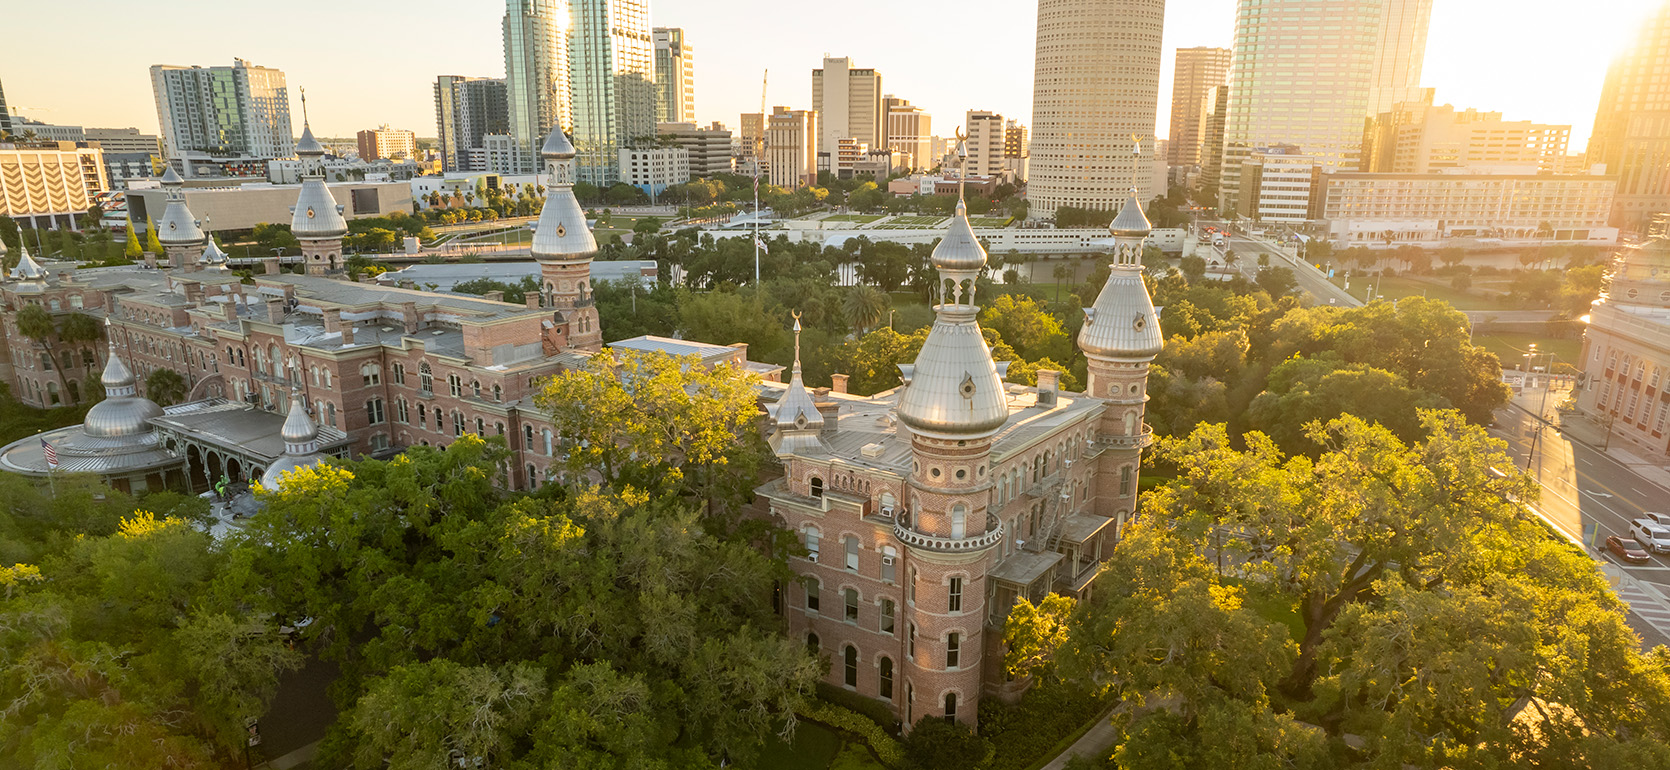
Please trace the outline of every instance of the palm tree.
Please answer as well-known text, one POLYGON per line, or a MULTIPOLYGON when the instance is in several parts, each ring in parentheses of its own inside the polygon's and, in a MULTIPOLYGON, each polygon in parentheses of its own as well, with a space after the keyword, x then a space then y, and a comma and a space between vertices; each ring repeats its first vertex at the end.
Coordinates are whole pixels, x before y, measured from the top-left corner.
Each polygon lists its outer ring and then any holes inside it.
POLYGON ((156 369, 145 379, 145 395, 151 400, 162 406, 168 406, 178 402, 185 397, 187 390, 186 382, 180 374, 170 369, 156 369))
POLYGON ((1060 302, 1061 287, 1063 283, 1070 279, 1074 271, 1070 265, 1064 263, 1056 266, 1053 270, 1053 276, 1056 281, 1056 303, 1060 302))
POLYGON ((889 296, 870 285, 860 285, 852 288, 843 299, 843 311, 847 320, 860 335, 878 324, 890 303, 889 296))

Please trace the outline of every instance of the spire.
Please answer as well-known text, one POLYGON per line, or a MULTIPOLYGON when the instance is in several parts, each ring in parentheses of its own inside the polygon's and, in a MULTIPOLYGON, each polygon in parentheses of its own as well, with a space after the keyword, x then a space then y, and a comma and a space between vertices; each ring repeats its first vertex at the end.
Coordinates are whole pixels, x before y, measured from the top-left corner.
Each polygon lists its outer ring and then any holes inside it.
MULTIPOLYGON (((1158 318, 1142 275, 1141 260, 1143 245, 1151 230, 1151 225, 1138 200, 1133 171, 1133 185, 1125 202, 1109 228, 1115 244, 1112 269, 1106 283, 1092 306, 1084 310, 1085 319, 1076 339, 1080 348, 1090 358, 1151 360, 1161 351, 1163 344, 1158 318)), ((1133 135, 1134 154, 1140 154, 1140 141, 1133 135)))
MULTIPOLYGON (((216 269, 223 270, 227 269, 229 262, 228 256, 218 245, 211 233, 207 237, 207 243, 198 262, 207 269, 216 269)), ((205 219, 205 231, 212 230, 207 225, 209 220, 205 219)))
POLYGON ((204 234, 185 202, 183 191, 183 180, 170 164, 161 181, 166 190, 166 207, 162 218, 156 223, 159 242, 167 246, 196 246, 204 240, 204 234))
MULTIPOLYGON (((304 159, 321 158, 325 153, 325 148, 314 138, 307 115, 307 109, 305 93, 305 89, 301 89, 301 99, 304 116, 304 131, 296 146, 297 156, 304 159)), ((304 174, 310 170, 304 167, 304 174)))
POLYGON ((805 454, 814 451, 828 451, 821 441, 820 435, 826 423, 804 383, 800 359, 801 312, 795 311, 794 316, 795 354, 790 381, 773 414, 777 430, 768 441, 778 455, 805 454))
POLYGON ((115 332, 108 316, 105 322, 109 350, 106 365, 101 376, 101 382, 105 389, 107 397, 133 396, 136 391, 136 380, 134 376, 118 355, 115 332))
POLYGON ((318 428, 307 413, 307 408, 299 388, 293 387, 291 393, 290 410, 281 430, 281 436, 285 443, 285 454, 293 456, 306 456, 317 452, 318 428))
POLYGON ((301 139, 297 144, 297 155, 302 161, 302 182, 296 205, 292 207, 292 234, 303 240, 324 240, 340 238, 347 234, 348 226, 342 214, 346 207, 336 203, 325 183, 323 160, 325 149, 314 137, 306 120, 305 90, 303 90, 304 130, 301 139))
MULTIPOLYGON (((968 220, 966 202, 962 199, 963 191, 962 177, 959 169, 959 198, 950 227, 932 253, 931 262, 940 273, 941 301, 948 304, 973 305, 974 286, 980 272, 987 264, 988 254, 976 237, 968 220), (948 296, 943 288, 948 281, 953 287, 948 296)), ((962 160, 966 160, 966 145, 962 143, 960 129, 958 146, 959 168, 963 166, 962 160)))
POLYGON ((19 243, 20 253, 19 263, 11 271, 11 276, 15 279, 22 281, 37 281, 44 280, 47 275, 46 271, 31 257, 26 244, 20 233, 19 243))
POLYGON ((541 149, 549 182, 545 201, 532 240, 531 254, 539 261, 565 261, 590 258, 597 250, 597 243, 586 222, 585 215, 573 193, 576 150, 559 125, 551 130, 541 149))

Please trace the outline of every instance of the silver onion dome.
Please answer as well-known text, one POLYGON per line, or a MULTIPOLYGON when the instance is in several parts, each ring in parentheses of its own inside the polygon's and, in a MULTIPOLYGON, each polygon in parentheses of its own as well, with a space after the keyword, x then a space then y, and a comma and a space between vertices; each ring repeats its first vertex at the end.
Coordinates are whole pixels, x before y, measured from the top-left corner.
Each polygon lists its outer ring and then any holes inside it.
POLYGON ((212 268, 225 268, 229 261, 228 255, 219 247, 212 237, 209 237, 200 257, 200 264, 212 268))
POLYGON ((117 354, 113 341, 101 381, 106 391, 106 398, 91 408, 84 419, 83 430, 89 436, 109 438, 141 435, 152 431, 150 420, 163 415, 163 409, 154 402, 137 394, 135 377, 117 354))
POLYGON ((979 242, 968 219, 966 203, 960 198, 956 206, 955 215, 946 234, 932 252, 931 262, 941 271, 978 271, 986 267, 988 256, 986 250, 979 242))
POLYGON ((1113 236, 1145 237, 1151 233, 1152 226, 1136 196, 1136 190, 1132 189, 1118 214, 1109 226, 1110 232, 1113 236))
POLYGON ((552 261, 589 259, 599 248, 587 224, 585 214, 573 193, 575 148, 559 126, 553 129, 541 149, 550 179, 544 204, 532 238, 531 254, 537 261, 552 261))
POLYGON ((11 269, 10 274, 13 279, 21 281, 41 281, 47 277, 47 272, 32 258, 26 245, 20 237, 20 256, 18 264, 11 269))
POLYGON ((302 468, 317 466, 326 458, 318 452, 318 427, 307 414, 307 409, 299 390, 292 390, 289 413, 281 429, 281 436, 285 443, 285 452, 270 465, 262 475, 261 484, 263 488, 275 491, 282 487, 284 475, 302 468))
POLYGON ((325 153, 325 148, 314 136, 309 125, 304 122, 304 132, 296 144, 296 154, 302 158, 315 158, 322 157, 325 153))
POLYGON ((172 175, 173 183, 167 184, 168 175, 164 178, 168 187, 166 207, 162 218, 156 222, 158 241, 165 245, 197 245, 203 241, 205 234, 185 202, 183 192, 180 188, 182 181, 170 166, 166 174, 172 175))

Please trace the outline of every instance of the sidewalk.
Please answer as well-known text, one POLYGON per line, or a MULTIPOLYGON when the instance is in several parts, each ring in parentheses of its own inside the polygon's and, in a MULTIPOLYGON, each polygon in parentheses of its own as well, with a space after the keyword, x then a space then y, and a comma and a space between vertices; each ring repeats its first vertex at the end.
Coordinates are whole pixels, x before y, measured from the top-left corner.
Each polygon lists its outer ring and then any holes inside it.
POLYGON ((1088 756, 1103 760, 1108 756, 1112 746, 1118 736, 1111 722, 1113 707, 1101 714, 1096 725, 1055 758, 1043 766, 1040 770, 1064 770, 1069 760, 1076 756, 1088 756))

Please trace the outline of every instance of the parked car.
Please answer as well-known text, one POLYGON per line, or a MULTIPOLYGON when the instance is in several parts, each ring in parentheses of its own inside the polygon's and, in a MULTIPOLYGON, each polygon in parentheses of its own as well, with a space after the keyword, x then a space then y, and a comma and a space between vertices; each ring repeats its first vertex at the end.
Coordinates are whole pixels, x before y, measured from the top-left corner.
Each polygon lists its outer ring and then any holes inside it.
POLYGON ((1660 553, 1670 552, 1670 528, 1665 527, 1650 519, 1643 518, 1632 521, 1630 536, 1649 551, 1660 553))
POLYGON ((1634 542, 1615 535, 1607 538, 1605 542, 1606 550, 1623 561, 1634 564, 1644 564, 1650 562, 1649 554, 1634 542))
POLYGON ((1670 513, 1656 512, 1644 512, 1643 517, 1650 519, 1662 526, 1670 528, 1670 513))

